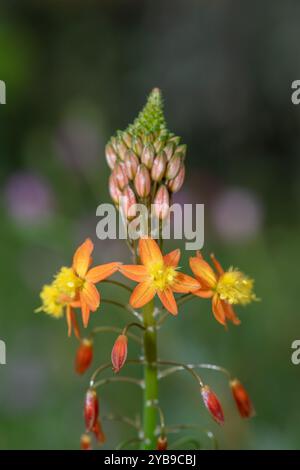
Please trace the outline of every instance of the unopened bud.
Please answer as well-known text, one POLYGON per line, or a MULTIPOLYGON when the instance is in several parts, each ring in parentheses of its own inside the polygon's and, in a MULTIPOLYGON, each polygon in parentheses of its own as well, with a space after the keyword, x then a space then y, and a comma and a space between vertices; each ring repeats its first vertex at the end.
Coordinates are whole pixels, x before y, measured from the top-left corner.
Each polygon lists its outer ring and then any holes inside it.
POLYGON ((176 147, 179 146, 180 140, 181 140, 179 136, 174 136, 170 138, 169 137, 168 142, 172 142, 176 147))
POLYGON ((171 179, 175 178, 178 174, 181 167, 182 159, 178 153, 176 153, 171 159, 168 164, 166 172, 166 177, 167 179, 171 179))
POLYGON ((154 206, 155 214, 159 219, 163 220, 168 216, 169 212, 169 193, 165 185, 161 185, 158 190, 155 197, 154 202, 154 206))
POLYGON ((81 438, 80 439, 80 449, 83 450, 92 450, 91 441, 91 437, 87 434, 82 434, 81 438))
POLYGON ((131 188, 130 186, 126 186, 122 192, 122 196, 120 200, 121 202, 121 206, 124 216, 129 219, 134 218, 136 215, 136 210, 135 206, 137 202, 136 197, 134 192, 131 188))
POLYGON ((157 440, 156 450, 162 451, 167 450, 168 446, 167 436, 159 436, 157 440))
POLYGON ((213 418, 218 424, 222 425, 224 422, 224 416, 222 407, 215 393, 211 390, 209 386, 205 386, 201 387, 201 393, 203 400, 204 403, 207 409, 210 413, 213 418))
POLYGON ((111 197, 113 201, 116 205, 119 205, 119 201, 121 196, 122 196, 122 192, 119 188, 117 184, 116 180, 113 174, 111 174, 109 178, 109 192, 111 197))
POLYGON ((117 155, 112 145, 111 144, 107 144, 105 148, 105 153, 107 162, 109 167, 113 170, 117 160, 117 155))
POLYGON ((165 173, 167 161, 167 158, 164 152, 162 151, 157 156, 154 160, 151 172, 151 176, 152 180, 156 182, 160 182, 162 179, 165 173))
POLYGON ((154 147, 157 154, 158 153, 162 151, 164 147, 165 142, 164 139, 160 138, 158 139, 156 139, 154 143, 154 147))
POLYGON ((145 198, 149 195, 151 188, 151 184, 150 175, 148 170, 145 165, 142 164, 138 166, 137 172, 134 181, 134 185, 137 193, 139 197, 144 198, 145 198))
POLYGON ((98 419, 95 424, 93 428, 92 429, 93 434, 94 432, 95 437, 100 444, 102 444, 106 441, 106 437, 103 431, 101 423, 99 419, 98 419))
POLYGON ((181 188, 184 182, 185 176, 185 167, 183 163, 182 162, 181 167, 176 177, 175 178, 168 181, 168 189, 173 193, 174 193, 178 192, 181 188))
POLYGON ((143 144, 141 138, 137 136, 132 139, 132 147, 135 153, 139 156, 142 154, 143 148, 143 144))
POLYGON ((139 159, 131 149, 130 149, 128 150, 127 150, 124 163, 125 165, 127 175, 130 180, 133 180, 136 174, 139 163, 139 159))
POLYGON ((119 335, 114 344, 111 355, 111 359, 113 367, 114 373, 118 373, 123 366, 126 360, 127 356, 128 340, 126 335, 122 334, 120 335, 119 335))
POLYGON ((112 173, 120 189, 123 190, 126 185, 127 185, 129 181, 127 175, 125 165, 123 162, 119 162, 121 163, 117 163, 112 173))
POLYGON ((86 394, 85 398, 84 409, 84 415, 86 427, 87 432, 92 430, 98 418, 99 410, 99 404, 97 394, 95 390, 93 389, 89 389, 86 394))
POLYGON ((155 155, 155 150, 152 144, 150 143, 149 142, 143 149, 143 151, 141 157, 141 162, 149 169, 153 168, 152 167, 155 155))
POLYGON ((181 154, 182 158, 185 159, 186 155, 187 146, 184 144, 180 145, 176 148, 176 155, 177 153, 181 154))
POLYGON ((78 374, 82 374, 88 369, 91 364, 93 357, 93 342, 90 340, 85 338, 81 342, 76 354, 75 365, 75 369, 78 374))
POLYGON ((248 418, 252 417, 255 413, 252 403, 248 394, 246 390, 242 384, 240 383, 238 379, 233 379, 235 380, 230 381, 230 385, 232 393, 240 415, 243 418, 248 418))
POLYGON ((120 138, 119 138, 116 143, 117 148, 117 152, 120 159, 123 160, 125 159, 126 151, 127 151, 127 147, 123 140, 120 138))
POLYGON ((132 143, 132 137, 130 133, 128 132, 124 132, 122 135, 123 140, 128 148, 130 148, 132 143))
POLYGON ((175 148, 175 147, 174 143, 170 142, 168 142, 168 144, 163 148, 165 149, 163 149, 166 155, 168 161, 170 161, 170 160, 173 155, 175 148))

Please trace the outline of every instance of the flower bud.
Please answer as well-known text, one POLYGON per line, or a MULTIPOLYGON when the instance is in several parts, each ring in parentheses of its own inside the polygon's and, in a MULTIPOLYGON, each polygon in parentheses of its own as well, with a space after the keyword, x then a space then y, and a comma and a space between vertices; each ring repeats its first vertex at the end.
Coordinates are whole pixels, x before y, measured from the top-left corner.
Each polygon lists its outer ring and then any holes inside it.
POLYGON ((130 148, 132 144, 132 135, 128 132, 124 132, 122 136, 124 142, 127 147, 130 148))
POLYGON ((141 162, 150 170, 152 167, 155 155, 155 150, 152 144, 150 143, 146 145, 145 144, 141 157, 141 162))
POLYGON ((210 387, 206 385, 206 386, 201 387, 201 393, 203 400, 204 403, 207 409, 210 413, 213 418, 218 424, 222 425, 224 422, 224 416, 222 408, 220 403, 217 397, 214 392, 210 389, 210 387))
POLYGON ((92 429, 93 434, 94 432, 95 437, 100 444, 102 444, 106 441, 106 437, 103 431, 101 423, 99 419, 98 419, 92 429))
POLYGON ((131 186, 126 186, 123 191, 122 194, 120 201, 121 201, 121 206, 124 216, 129 219, 134 218, 136 215, 136 208, 134 207, 137 203, 136 198, 134 191, 129 187, 131 186))
POLYGON ((128 340, 126 335, 120 334, 122 335, 119 335, 114 344, 111 355, 111 359, 113 367, 114 373, 118 373, 123 366, 126 360, 127 356, 127 350, 128 340))
POLYGON ((127 150, 124 163, 125 165, 127 175, 129 179, 129 180, 133 180, 136 174, 139 163, 139 159, 131 149, 127 150))
POLYGON ((148 170, 145 165, 142 164, 138 166, 137 172, 134 181, 134 185, 137 193, 139 197, 144 198, 148 196, 150 192, 151 188, 151 184, 150 175, 148 170))
POLYGON ((141 138, 137 136, 132 139, 132 147, 135 153, 139 156, 142 154, 143 148, 143 144, 141 138))
POLYGON ((97 394, 95 390, 93 389, 89 389, 86 394, 85 398, 84 409, 84 415, 86 427, 86 431, 88 432, 92 430, 98 418, 99 410, 99 404, 97 394))
POLYGON ((176 155, 178 152, 181 156, 183 160, 185 159, 186 155, 187 146, 184 144, 180 145, 176 148, 176 155))
POLYGON ((168 142, 172 142, 176 147, 179 146, 180 140, 181 140, 179 136, 174 136, 170 138, 169 137, 168 142))
POLYGON ((167 189, 165 185, 161 185, 158 190, 154 199, 154 210, 156 215, 159 219, 163 220, 168 216, 169 212, 169 194, 167 189))
POLYGON ((243 418, 248 418, 252 417, 255 413, 252 403, 248 394, 246 390, 242 384, 240 383, 238 379, 233 379, 235 380, 230 381, 230 385, 232 393, 240 415, 243 418))
POLYGON ((117 159, 117 155, 112 145, 111 144, 107 144, 105 148, 105 153, 107 162, 110 169, 113 169, 116 163, 117 159))
POLYGON ((156 450, 162 451, 167 450, 168 444, 167 437, 165 436, 159 436, 157 440, 156 450))
POLYGON ((75 365, 75 369, 78 374, 83 374, 89 367, 92 361, 93 357, 93 342, 90 340, 85 338, 81 342, 76 354, 75 365))
POLYGON ((181 188, 184 182, 185 176, 185 167, 183 163, 182 162, 181 167, 176 177, 175 178, 168 181, 168 189, 173 193, 174 193, 178 192, 181 188))
POLYGON ((82 434, 81 438, 80 439, 80 449, 83 450, 92 450, 91 441, 91 437, 87 434, 82 434))
POLYGON ((162 179, 165 173, 167 161, 167 158, 164 152, 162 151, 154 160, 151 172, 151 176, 152 180, 156 182, 160 182, 162 179))
POLYGON ((114 168, 112 175, 114 176, 115 180, 116 181, 119 188, 119 189, 123 190, 126 185, 127 185, 129 181, 127 175, 125 166, 123 162, 120 162, 119 164, 118 162, 114 168))
POLYGON ((182 159, 180 156, 180 154, 176 153, 171 159, 168 164, 166 172, 166 179, 174 179, 178 174, 181 167, 182 159))
POLYGON ((121 160, 124 160, 126 155, 127 147, 123 140, 120 138, 119 138, 116 143, 117 151, 118 155, 121 160))
POLYGON ((166 155, 168 161, 170 161, 170 160, 173 155, 175 148, 175 147, 174 143, 170 142, 168 142, 164 149, 163 149, 166 155))
POLYGON ((122 192, 119 188, 116 181, 116 180, 112 173, 109 178, 109 192, 111 197, 113 201, 116 205, 119 205, 119 201, 121 196, 122 196, 122 192))
POLYGON ((163 139, 159 138, 160 139, 156 139, 154 143, 155 152, 158 153, 162 150, 164 146, 164 142, 165 143, 163 139))

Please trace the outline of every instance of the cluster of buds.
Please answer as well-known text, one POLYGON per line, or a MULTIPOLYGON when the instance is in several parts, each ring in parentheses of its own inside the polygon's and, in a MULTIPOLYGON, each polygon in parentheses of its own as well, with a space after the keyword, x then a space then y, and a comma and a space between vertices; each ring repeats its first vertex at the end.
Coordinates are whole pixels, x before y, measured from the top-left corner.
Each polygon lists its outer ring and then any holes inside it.
POLYGON ((161 94, 159 89, 155 88, 151 93, 145 106, 135 121, 123 132, 119 131, 116 136, 112 137, 106 146, 106 158, 111 171, 109 182, 109 190, 112 199, 117 208, 122 210, 125 217, 129 220, 135 219, 135 204, 154 205, 155 215, 162 220, 167 217, 171 202, 172 194, 180 190, 185 178, 185 167, 184 163, 187 146, 180 144, 180 137, 176 136, 168 131, 164 117, 161 94))

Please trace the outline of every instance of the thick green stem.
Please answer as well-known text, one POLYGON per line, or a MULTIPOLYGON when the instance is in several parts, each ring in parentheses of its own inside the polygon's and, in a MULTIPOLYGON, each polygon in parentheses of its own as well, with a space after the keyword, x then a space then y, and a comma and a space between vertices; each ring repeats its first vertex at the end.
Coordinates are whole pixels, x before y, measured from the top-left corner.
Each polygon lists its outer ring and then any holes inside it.
POLYGON ((144 376, 145 385, 144 394, 144 415, 143 419, 144 437, 143 449, 156 449, 156 444, 155 431, 157 423, 158 385, 157 364, 157 343, 156 324, 154 316, 154 302, 150 301, 143 309, 144 321, 144 325, 146 329, 144 333, 144 353, 145 357, 144 376))

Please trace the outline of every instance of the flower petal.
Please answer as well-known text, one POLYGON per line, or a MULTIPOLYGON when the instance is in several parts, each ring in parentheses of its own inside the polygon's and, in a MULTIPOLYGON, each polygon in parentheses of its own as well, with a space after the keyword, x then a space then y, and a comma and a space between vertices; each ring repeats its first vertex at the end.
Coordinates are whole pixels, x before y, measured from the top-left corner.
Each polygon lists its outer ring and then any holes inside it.
POLYGON ((202 289, 202 288, 194 292, 193 293, 193 294, 201 298, 211 298, 214 294, 214 292, 212 290, 208 289, 202 289))
POLYGON ((67 305, 66 313, 66 317, 68 328, 68 336, 70 337, 72 332, 72 328, 73 326, 74 333, 77 338, 80 339, 80 331, 76 316, 75 312, 74 311, 71 307, 70 305, 67 305))
POLYGON ((154 288, 148 280, 137 285, 133 291, 130 298, 130 305, 134 308, 139 308, 143 306, 149 302, 151 300, 152 300, 156 292, 155 288, 154 288))
POLYGON ((88 326, 90 314, 90 310, 88 306, 83 297, 82 292, 80 293, 81 303, 82 319, 84 327, 86 328, 88 326))
POLYGON ((163 262, 163 257, 160 249, 156 241, 151 238, 142 238, 139 242, 139 252, 142 263, 146 266, 154 262, 154 263, 163 262))
POLYGON ((100 301, 100 295, 97 289, 93 283, 86 281, 82 289, 81 294, 81 300, 83 299, 84 301, 88 306, 91 311, 95 311, 99 307, 100 301))
POLYGON ((214 254, 211 254, 210 256, 212 261, 214 265, 216 270, 220 276, 225 273, 224 272, 224 271, 221 265, 217 259, 215 258, 214 254))
POLYGON ((192 277, 182 273, 178 272, 171 287, 172 291, 178 293, 187 293, 199 290, 200 286, 200 283, 192 277))
POLYGON ((91 282, 95 284, 105 279, 110 276, 115 272, 117 271, 120 264, 120 263, 116 262, 112 262, 112 263, 103 264, 90 269, 87 273, 85 277, 86 280, 91 282))
POLYGON ((122 265, 119 267, 119 271, 126 277, 137 282, 141 282, 146 281, 148 277, 148 273, 146 267, 143 265, 122 265))
POLYGON ((161 301, 164 306, 171 314, 176 316, 178 314, 178 310, 175 298, 171 289, 172 288, 167 288, 162 291, 157 291, 157 295, 158 295, 161 301))
POLYGON ((180 254, 180 249, 176 249, 174 250, 163 257, 164 263, 166 266, 177 267, 179 262, 181 253, 180 254))
POLYGON ((203 288, 210 288, 215 287, 217 280, 216 276, 214 272, 208 263, 199 257, 198 256, 196 257, 191 257, 189 261, 190 261, 190 267, 194 274, 199 280, 203 288))
POLYGON ((219 294, 215 294, 212 300, 212 307, 213 313, 215 317, 218 322, 225 326, 226 324, 226 316, 225 311, 223 307, 223 304, 218 295, 219 294))
POLYGON ((94 246, 91 240, 88 237, 83 244, 79 246, 74 255, 73 260, 73 268, 78 275, 78 276, 83 278, 86 274, 90 263, 91 254, 93 250, 94 246))
POLYGON ((221 301, 222 303, 223 308, 225 312, 226 318, 231 321, 232 321, 233 324, 238 325, 241 323, 240 319, 237 317, 232 307, 229 303, 225 301, 221 301))

